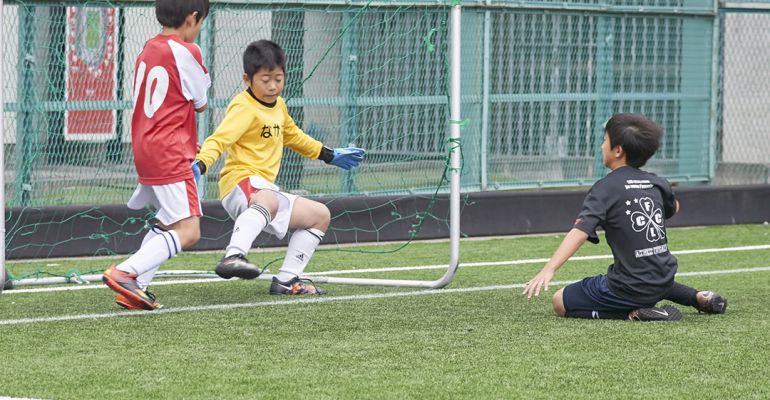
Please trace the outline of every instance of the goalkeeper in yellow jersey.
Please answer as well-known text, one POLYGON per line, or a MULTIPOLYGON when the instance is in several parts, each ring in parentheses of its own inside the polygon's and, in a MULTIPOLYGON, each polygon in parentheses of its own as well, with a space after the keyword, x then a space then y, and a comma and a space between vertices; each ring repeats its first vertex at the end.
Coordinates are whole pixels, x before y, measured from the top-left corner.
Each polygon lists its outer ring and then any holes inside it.
POLYGON ((248 45, 243 55, 244 74, 243 79, 247 87, 230 102, 223 120, 213 134, 204 141, 193 165, 202 175, 227 150, 227 156, 220 174, 219 187, 220 198, 224 208, 235 222, 230 242, 223 257, 214 270, 219 276, 228 279, 234 277, 254 279, 262 272, 253 264, 248 262, 246 256, 257 236, 264 231, 283 239, 289 229, 293 230, 282 266, 270 285, 270 294, 324 294, 324 289, 303 282, 300 277, 330 224, 330 212, 324 204, 281 191, 274 183, 280 168, 284 146, 310 159, 318 159, 346 170, 358 166, 366 151, 354 147, 331 149, 303 132, 294 122, 281 95, 284 85, 286 57, 280 46, 268 40, 261 40, 248 45))

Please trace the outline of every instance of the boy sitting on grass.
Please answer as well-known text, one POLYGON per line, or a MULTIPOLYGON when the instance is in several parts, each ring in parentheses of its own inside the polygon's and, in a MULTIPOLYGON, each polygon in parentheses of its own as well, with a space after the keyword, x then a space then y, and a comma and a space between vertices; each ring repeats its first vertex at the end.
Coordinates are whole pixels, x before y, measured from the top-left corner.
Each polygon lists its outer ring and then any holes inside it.
POLYGON ((642 115, 622 113, 614 115, 606 124, 602 148, 603 164, 612 171, 592 186, 584 201, 582 209, 574 225, 544 268, 527 283, 523 293, 529 298, 539 295, 541 289, 546 290, 555 273, 586 241, 598 244, 597 227, 603 228, 614 259, 606 274, 589 277, 558 290, 554 295, 552 301, 555 312, 562 317, 594 319, 624 319, 644 321, 677 321, 682 319, 682 313, 672 305, 656 306, 663 299, 694 307, 701 312, 712 314, 725 313, 727 300, 712 291, 699 291, 674 281, 678 261, 668 250, 665 219, 673 217, 679 208, 670 183, 665 179, 640 169, 658 148, 663 131, 660 125, 642 115))

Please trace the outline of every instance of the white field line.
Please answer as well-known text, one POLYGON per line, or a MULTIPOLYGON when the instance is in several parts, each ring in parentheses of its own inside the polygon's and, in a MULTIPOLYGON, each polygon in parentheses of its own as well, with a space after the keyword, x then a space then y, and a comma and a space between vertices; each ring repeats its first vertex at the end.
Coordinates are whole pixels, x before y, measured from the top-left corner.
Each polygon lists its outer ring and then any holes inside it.
POLYGON ((41 399, 26 398, 8 397, 6 397, 0 396, 0 400, 39 400, 41 399))
MULTIPOLYGON (((223 304, 169 308, 146 312, 128 311, 94 314, 82 314, 47 317, 0 320, 0 325, 16 325, 94 319, 102 319, 120 317, 139 317, 169 314, 217 310, 225 310, 318 303, 324 303, 345 301, 379 299, 458 293, 464 293, 488 291, 506 289, 523 289, 526 285, 520 282, 519 284, 497 285, 477 287, 441 289, 427 289, 414 291, 338 296, 313 297, 246 303, 223 304)), ((770 266, 765 267, 743 268, 730 270, 712 271, 696 271, 680 274, 689 276, 723 274, 760 272, 765 271, 770 271, 770 266)), ((562 286, 576 281, 554 281, 548 286, 562 286)))
MULTIPOLYGON (((304 275, 311 276, 320 276, 365 273, 419 270, 440 269, 447 269, 447 264, 441 264, 439 265, 429 265, 405 267, 371 268, 351 270, 325 271, 305 273, 304 275)), ((675 255, 707 253, 734 251, 745 251, 770 249, 770 245, 756 245, 752 246, 748 246, 721 248, 700 249, 676 251, 671 253, 675 255)), ((509 261, 466 263, 461 263, 459 267, 482 267, 508 265, 514 265, 540 263, 545 263, 550 260, 547 258, 538 258, 536 259, 514 260, 509 261)), ((596 255, 592 256, 583 256, 571 257, 568 261, 578 261, 608 259, 612 259, 613 255, 596 255)))
MULTIPOLYGON (((436 265, 431 265, 373 268, 366 268, 346 270, 311 272, 302 274, 309 277, 316 276, 329 276, 368 273, 444 269, 448 267, 445 263, 436 265)), ((4 294, 52 292, 106 288, 103 284, 92 285, 86 284, 75 286, 64 286, 41 288, 20 289, 6 290, 4 294)), ((770 245, 754 245, 749 246, 684 250, 671 252, 675 255, 709 253, 735 251, 746 251, 770 249, 770 245)), ((459 268, 484 267, 544 263, 549 260, 545 258, 538 258, 534 259, 514 260, 507 261, 489 262, 461 263, 459 268)), ((196 279, 185 279, 164 281, 158 280, 153 282, 153 286, 218 282, 226 281, 219 278, 198 278, 196 279)), ((570 261, 584 261, 589 260, 612 259, 612 255, 596 255, 592 256, 579 256, 570 258, 570 261)))
MULTIPOLYGON (((2 296, 13 294, 30 293, 43 293, 48 292, 71 291, 83 290, 100 289, 106 288, 107 286, 101 283, 97 284, 85 283, 87 284, 79 284, 76 286, 61 286, 24 289, 13 289, 3 291, 2 296)), ((152 281, 152 287, 159 286, 182 284, 207 283, 228 282, 224 279, 218 278, 179 279, 177 280, 169 280, 165 281, 161 280, 152 281)))
MULTIPOLYGON (((286 300, 280 300, 246 303, 221 304, 213 305, 166 308, 149 312, 138 312, 126 311, 109 313, 70 315, 51 317, 30 318, 10 320, 0 320, 0 325, 14 325, 47 322, 68 321, 88 319, 98 319, 120 317, 142 316, 216 310, 227 310, 236 309, 316 303, 323 303, 356 300, 381 299, 387 298, 406 297, 446 293, 473 292, 515 288, 519 287, 523 288, 524 284, 511 284, 509 285, 502 285, 479 287, 446 289, 438 290, 427 290, 400 292, 338 296, 309 297, 286 300)), ((570 282, 552 282, 552 285, 565 284, 570 282)))

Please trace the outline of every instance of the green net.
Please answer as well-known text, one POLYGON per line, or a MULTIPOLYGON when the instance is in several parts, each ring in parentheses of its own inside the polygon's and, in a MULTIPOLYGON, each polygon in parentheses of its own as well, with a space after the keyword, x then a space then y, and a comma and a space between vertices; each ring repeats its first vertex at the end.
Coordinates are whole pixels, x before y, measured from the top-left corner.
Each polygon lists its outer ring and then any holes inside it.
MULTIPOLYGON (((466 191, 586 186, 606 173, 598 154, 603 124, 614 111, 642 112, 663 123, 666 140, 647 168, 674 181, 747 183, 740 175, 728 181, 719 173, 751 164, 750 180, 766 179, 769 160, 763 125, 740 111, 767 106, 759 88, 747 82, 759 54, 769 54, 760 35, 767 23, 764 11, 726 15, 704 0, 628 0, 609 4, 593 1, 493 2, 464 4, 462 22, 462 189, 466 191)), ((350 196, 392 196, 335 214, 327 242, 352 231, 368 242, 393 225, 403 226, 403 238, 415 238, 426 219, 446 225, 447 215, 434 209, 436 196, 447 192, 448 128, 448 12, 452 2, 342 2, 318 1, 288 4, 252 1, 215 1, 198 40, 213 81, 209 94, 209 110, 198 117, 199 139, 203 140, 218 124, 231 97, 242 90, 241 53, 250 41, 269 38, 284 46, 288 56, 286 98, 294 119, 311 135, 332 146, 354 144, 368 150, 364 165, 350 173, 287 152, 277 183, 286 190, 308 196, 322 196, 329 203, 350 196), (426 200, 406 213, 394 204, 410 195, 426 200), (348 219, 367 220, 365 225, 345 225, 348 219)), ((9 257, 50 257, 63 248, 85 247, 93 255, 114 254, 122 243, 141 237, 150 211, 116 219, 113 209, 122 207, 136 185, 130 142, 131 87, 134 60, 146 40, 159 31, 151 1, 5 1, 2 18, 5 164, 6 236, 9 257), (73 219, 88 220, 98 228, 87 234, 71 229, 73 219), (75 207, 75 214, 56 208, 75 207)), ((216 200, 219 161, 207 175, 205 199, 216 200)), ((204 241, 228 237, 228 232, 203 232, 204 241)), ((208 215, 212 221, 227 221, 223 215, 208 215)))
MULTIPOLYGON (((267 38, 281 43, 288 55, 286 98, 296 121, 310 134, 331 146, 353 144, 369 149, 368 165, 346 175, 289 153, 278 182, 286 189, 315 194, 368 193, 402 193, 412 190, 432 190, 443 167, 446 119, 446 12, 439 7, 399 7, 374 9, 365 5, 354 7, 270 7, 263 5, 222 5, 214 3, 199 39, 213 82, 209 95, 211 112, 199 118, 200 138, 205 138, 218 124, 230 99, 243 89, 241 55, 248 42, 267 38)), ((38 6, 26 3, 6 7, 5 34, 16 39, 7 42, 5 60, 16 61, 7 69, 15 72, 6 87, 8 93, 6 142, 10 150, 6 163, 12 171, 7 189, 8 206, 122 204, 136 186, 130 146, 130 94, 134 60, 146 40, 159 30, 151 3, 133 7, 90 7, 38 6)), ((207 185, 206 199, 217 199, 216 185, 207 185)), ((215 180, 220 164, 207 177, 215 180)))
MULTIPOLYGON (((276 184, 293 193, 323 198, 326 203, 348 195, 395 196, 337 211, 326 241, 332 243, 348 233, 378 241, 382 230, 399 223, 407 240, 417 237, 426 218, 447 226, 446 210, 436 215, 433 208, 438 195, 447 191, 446 176, 449 148, 448 144, 447 29, 448 5, 372 7, 369 3, 342 6, 327 4, 297 6, 214 2, 198 41, 213 82, 209 94, 209 111, 198 116, 200 142, 216 128, 231 98, 243 90, 241 57, 247 43, 266 38, 280 43, 287 53, 287 84, 284 94, 294 120, 309 134, 332 147, 354 145, 368 149, 365 164, 349 172, 287 152, 276 184), (408 209, 396 206, 397 199, 418 194, 425 202, 408 209), (367 223, 346 224, 349 219, 363 220, 367 223)), ((90 248, 88 255, 109 255, 145 234, 152 210, 128 216, 121 210, 136 186, 130 139, 131 93, 134 60, 146 40, 159 31, 152 2, 69 3, 16 2, 4 7, 3 33, 12 39, 3 44, 5 69, 12 71, 5 85, 6 195, 8 234, 6 240, 9 258, 44 258, 59 255, 62 248, 90 248), (90 232, 76 227, 81 222, 96 227, 90 232)), ((54 275, 72 278, 99 270, 54 271, 58 268, 40 268, 31 273, 17 273, 15 278, 54 275)), ((218 200, 216 181, 222 159, 206 173, 204 200, 218 200)), ((229 238, 229 231, 203 231, 203 242, 229 238)), ((204 222, 228 223, 225 215, 204 215, 204 222)))

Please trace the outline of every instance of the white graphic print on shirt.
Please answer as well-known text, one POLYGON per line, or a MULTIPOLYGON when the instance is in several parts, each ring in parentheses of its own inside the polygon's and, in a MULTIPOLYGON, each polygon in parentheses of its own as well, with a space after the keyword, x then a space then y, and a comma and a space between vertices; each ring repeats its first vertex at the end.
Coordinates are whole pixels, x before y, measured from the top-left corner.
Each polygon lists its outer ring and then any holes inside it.
MULTIPOLYGON (((626 210, 626 215, 629 215, 632 223, 632 229, 636 232, 640 232, 645 231, 647 241, 654 243, 665 237, 665 232, 663 228, 663 216, 660 208, 656 208, 653 201, 647 197, 642 198, 634 198, 633 203, 639 206, 642 211, 636 211, 626 210)), ((650 256, 654 254, 658 254, 668 251, 666 243, 662 245, 643 249, 635 250, 635 258, 650 256)), ((631 206, 632 202, 627 199, 626 206, 631 206)))
MULTIPOLYGON (((641 211, 635 211, 627 210, 625 214, 630 215, 633 230, 637 232, 646 231, 646 239, 650 242, 655 242, 666 236, 663 227, 663 216, 661 208, 656 208, 654 202, 648 196, 638 199, 634 197, 633 202, 638 205, 641 211)), ((631 205, 631 201, 626 201, 627 206, 631 205)))

